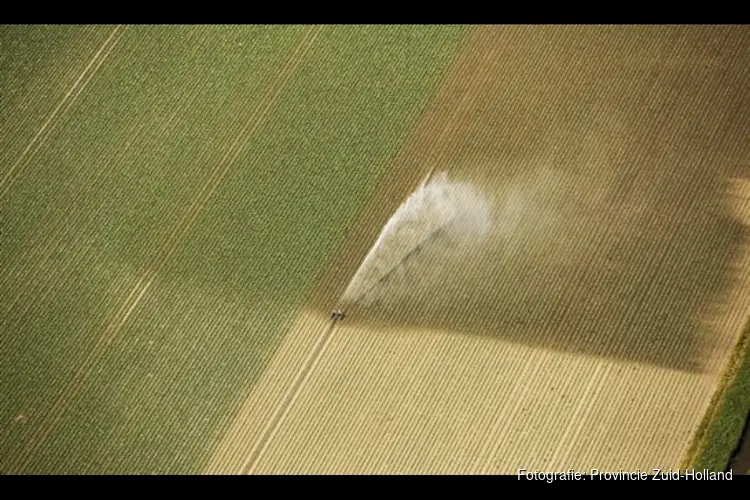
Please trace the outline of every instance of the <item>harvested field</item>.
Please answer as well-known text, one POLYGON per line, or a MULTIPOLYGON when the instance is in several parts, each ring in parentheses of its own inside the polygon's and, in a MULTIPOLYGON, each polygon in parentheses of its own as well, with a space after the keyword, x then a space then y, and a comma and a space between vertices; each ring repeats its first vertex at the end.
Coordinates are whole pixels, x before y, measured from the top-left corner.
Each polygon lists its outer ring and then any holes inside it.
POLYGON ((699 398, 711 392, 711 377, 649 366, 547 351, 500 341, 488 342, 486 338, 428 330, 383 331, 338 325, 319 360, 304 375, 299 372, 317 339, 310 326, 325 326, 325 316, 301 315, 299 326, 277 352, 289 356, 272 362, 256 386, 256 393, 206 471, 232 473, 515 473, 516 467, 544 470, 583 469, 594 466, 604 469, 641 469, 678 463, 682 450, 671 443, 689 440, 691 420, 700 419, 701 407, 687 413, 669 394, 699 398), (274 420, 274 411, 284 412, 270 438, 262 438, 263 424, 274 420), (279 388, 292 386, 299 376, 305 383, 292 398, 279 388), (644 386, 660 388, 657 392, 644 390, 644 386), (652 427, 660 432, 643 432, 652 427))
POLYGON ((352 230, 331 274, 323 279, 308 311, 300 315, 207 468, 211 472, 288 473, 344 472, 515 473, 517 468, 556 470, 677 468, 703 416, 730 352, 750 312, 747 198, 739 188, 750 176, 748 89, 750 33, 745 27, 522 27, 476 27, 434 100, 352 230), (444 171, 455 181, 474 185, 492 205, 493 225, 488 238, 460 247, 428 246, 391 278, 377 281, 421 240, 396 246, 377 234, 429 171, 444 171), (348 304, 346 319, 330 329, 325 314, 353 289, 368 290, 372 300, 348 304), (376 240, 394 252, 374 267, 366 262, 376 240), (361 266, 372 269, 365 285, 349 283, 361 266))

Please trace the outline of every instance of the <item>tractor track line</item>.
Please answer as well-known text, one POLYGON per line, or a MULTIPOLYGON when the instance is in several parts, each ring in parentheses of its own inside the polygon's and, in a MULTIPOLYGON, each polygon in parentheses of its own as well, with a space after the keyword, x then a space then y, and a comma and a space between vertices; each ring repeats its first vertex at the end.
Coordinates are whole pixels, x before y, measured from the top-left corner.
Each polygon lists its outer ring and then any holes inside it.
POLYGON ((243 475, 253 474, 265 452, 291 408, 328 346, 335 328, 336 320, 331 321, 320 337, 301 368, 294 377, 294 381, 285 394, 281 402, 264 428, 260 439, 253 448, 250 454, 241 469, 243 475))
POLYGON ((70 89, 63 97, 29 143, 20 156, 0 181, 0 201, 5 196, 16 179, 21 175, 33 156, 40 148, 50 133, 50 127, 58 116, 63 114, 73 105, 77 98, 100 68, 115 46, 123 36, 122 25, 117 25, 105 41, 70 89), (91 72, 88 71, 97 63, 91 72))
POLYGON ((258 105, 232 146, 219 163, 181 221, 172 232, 157 256, 155 264, 148 267, 108 325, 94 348, 84 362, 69 385, 53 406, 16 460, 11 466, 11 474, 21 473, 30 463, 36 452, 52 431, 70 403, 89 379, 95 366, 124 325, 143 297, 160 270, 168 261, 200 212, 216 189, 231 165, 239 155, 248 138, 243 136, 253 134, 267 115, 283 89, 321 31, 322 26, 313 26, 305 35, 284 66, 270 90, 258 105))

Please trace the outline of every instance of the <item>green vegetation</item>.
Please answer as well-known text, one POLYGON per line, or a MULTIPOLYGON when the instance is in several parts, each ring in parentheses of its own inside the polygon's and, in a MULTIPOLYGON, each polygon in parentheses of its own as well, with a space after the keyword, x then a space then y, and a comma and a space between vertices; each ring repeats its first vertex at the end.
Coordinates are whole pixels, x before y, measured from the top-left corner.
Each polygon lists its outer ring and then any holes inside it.
POLYGON ((750 320, 743 331, 741 338, 728 363, 728 367, 721 380, 687 455, 683 460, 682 467, 701 469, 707 468, 713 471, 725 471, 742 434, 744 425, 750 411, 750 320))
MULTIPOLYGON (((379 176, 385 171, 440 81, 467 29, 460 27, 325 27, 284 86, 276 90, 278 75, 311 27, 126 27, 106 59, 71 105, 50 122, 48 133, 0 203, 0 276, 0 472, 19 469, 18 456, 30 456, 24 473, 196 473, 277 344, 317 277, 322 273, 379 176), (268 114, 247 141, 168 259, 159 260, 172 236, 257 108, 279 90, 268 114), (126 320, 112 322, 128 299, 134 305, 126 320), (143 293, 141 301, 128 298, 134 290, 143 293), (153 270, 153 280, 147 289, 142 285, 153 270), (84 383, 71 385, 82 370, 84 383), (98 343, 110 331, 111 343, 98 343), (27 448, 33 437, 39 448, 27 448)), ((0 43, 12 56, 0 58, 0 75, 19 97, 1 104, 3 152, 0 175, 5 175, 111 33, 112 27, 14 27, 0 31, 0 43), (19 121, 26 105, 35 111, 19 121), (34 42, 15 43, 22 36, 34 42)))

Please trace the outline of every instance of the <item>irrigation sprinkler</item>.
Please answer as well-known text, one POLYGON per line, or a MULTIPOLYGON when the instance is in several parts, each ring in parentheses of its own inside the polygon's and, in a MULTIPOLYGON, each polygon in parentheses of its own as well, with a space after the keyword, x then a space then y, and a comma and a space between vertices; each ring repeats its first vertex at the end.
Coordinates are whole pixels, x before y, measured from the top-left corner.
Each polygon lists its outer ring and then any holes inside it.
POLYGON ((447 227, 452 221, 451 219, 444 224, 433 231, 419 243, 395 264, 389 270, 358 297, 350 303, 353 306, 357 304, 377 287, 384 282, 400 267, 417 254, 428 244, 439 236, 447 227))

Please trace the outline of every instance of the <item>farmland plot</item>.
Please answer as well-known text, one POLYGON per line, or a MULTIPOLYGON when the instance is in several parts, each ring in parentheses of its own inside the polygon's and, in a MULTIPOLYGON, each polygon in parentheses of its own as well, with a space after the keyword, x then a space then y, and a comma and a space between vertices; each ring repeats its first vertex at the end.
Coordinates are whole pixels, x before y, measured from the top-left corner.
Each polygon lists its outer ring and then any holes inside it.
POLYGON ((750 32, 742 27, 491 27, 477 28, 350 235, 334 270, 322 280, 310 307, 298 317, 205 470, 238 473, 337 472, 514 472, 518 469, 642 469, 677 467, 706 409, 728 355, 750 311, 748 264, 748 197, 740 188, 750 176, 748 89, 750 32), (435 169, 479 188, 492 203, 495 229, 488 242, 462 248, 463 262, 454 262, 456 249, 428 248, 399 278, 378 284, 378 300, 347 308, 347 318, 331 327, 325 315, 339 300, 387 221, 427 173, 435 169))

